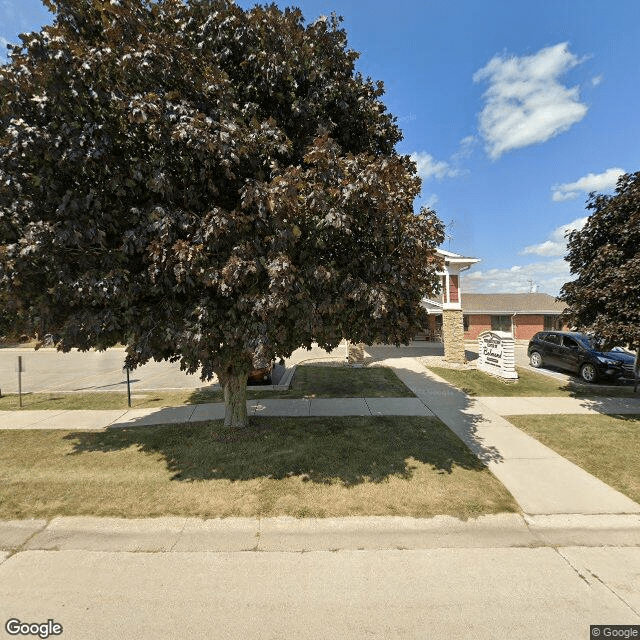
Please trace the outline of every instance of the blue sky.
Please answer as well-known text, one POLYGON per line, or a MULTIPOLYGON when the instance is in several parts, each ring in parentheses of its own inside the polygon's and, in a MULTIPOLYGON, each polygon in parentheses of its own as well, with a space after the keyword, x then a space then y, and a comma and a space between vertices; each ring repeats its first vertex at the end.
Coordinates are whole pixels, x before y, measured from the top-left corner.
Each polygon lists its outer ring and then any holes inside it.
MULTIPOLYGON (((587 213, 584 206, 588 191, 610 192, 620 172, 640 171, 640 91, 639 2, 635 0, 574 0, 525 2, 502 0, 396 0, 306 0, 297 3, 308 21, 333 12, 343 16, 351 47, 361 53, 357 69, 386 85, 385 105, 395 114, 405 135, 398 151, 415 156, 424 182, 420 204, 430 204, 448 226, 449 237, 442 248, 482 259, 463 279, 463 290, 479 292, 528 292, 531 280, 539 291, 555 294, 570 277, 564 258, 564 230, 581 226, 587 213)), ((38 0, 0 0, 0 46, 17 39, 17 33, 37 29, 51 18, 38 0)), ((239 0, 243 8, 255 4, 239 0)), ((277 2, 282 7, 295 3, 277 2)))

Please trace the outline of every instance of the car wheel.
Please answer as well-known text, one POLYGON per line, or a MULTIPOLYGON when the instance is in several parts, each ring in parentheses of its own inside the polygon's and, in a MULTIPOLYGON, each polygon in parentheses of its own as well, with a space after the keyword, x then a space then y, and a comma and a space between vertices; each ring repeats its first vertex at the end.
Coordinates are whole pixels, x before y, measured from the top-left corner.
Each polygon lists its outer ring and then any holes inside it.
POLYGON ((531 366, 535 368, 539 368, 542 364, 542 357, 540 353, 535 351, 533 351, 530 355, 530 362, 531 366))
POLYGON ((595 381, 597 377, 597 373, 596 369, 594 365, 590 363, 584 363, 580 369, 580 377, 585 381, 591 383, 595 381))

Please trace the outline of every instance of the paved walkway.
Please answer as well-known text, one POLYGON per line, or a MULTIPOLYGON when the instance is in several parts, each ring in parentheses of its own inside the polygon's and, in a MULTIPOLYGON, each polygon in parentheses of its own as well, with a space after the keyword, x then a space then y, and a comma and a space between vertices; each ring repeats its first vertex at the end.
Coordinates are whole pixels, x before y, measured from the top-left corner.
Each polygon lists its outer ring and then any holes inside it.
MULTIPOLYGON (((413 358, 396 358, 385 362, 431 411, 459 436, 490 469, 512 494, 526 514, 559 514, 564 513, 597 514, 640 513, 640 506, 633 501, 567 460, 517 428, 480 401, 474 400, 425 368, 413 358)), ((517 405, 519 399, 509 398, 517 405)))
POLYGON ((544 414, 640 414, 640 393, 637 398, 594 397, 590 398, 555 397, 479 397, 473 400, 479 405, 502 416, 517 415, 544 414))
MULTIPOLYGON (((198 422, 225 418, 224 402, 174 407, 119 410, 40 410, 0 411, 0 429, 65 429, 98 430, 110 427, 123 427, 198 422)), ((382 416, 386 415, 429 416, 434 415, 419 398, 341 398, 319 399, 268 399, 247 401, 247 408, 249 415, 296 417, 345 416, 382 416)))
MULTIPOLYGON (((443 380, 418 365, 417 371, 421 371, 426 379, 417 381, 418 386, 412 389, 418 398, 395 398, 267 399, 247 401, 247 409, 250 415, 297 417, 330 416, 386 416, 394 415, 417 416, 433 416, 438 400, 454 396, 456 390, 443 380), (437 394, 429 380, 437 380, 437 394), (423 389, 425 380, 430 389, 423 389)), ((224 403, 209 403, 175 407, 120 410, 42 410, 0 411, 0 429, 71 429, 96 430, 118 426, 141 426, 195 422, 224 418, 224 403)), ((479 413, 491 412, 501 416, 535 414, 640 414, 640 399, 612 398, 583 399, 563 397, 489 397, 469 398, 463 394, 466 405, 479 413)), ((415 384, 410 380, 404 379, 405 384, 415 384)), ((413 358, 402 359, 410 363, 413 358)))

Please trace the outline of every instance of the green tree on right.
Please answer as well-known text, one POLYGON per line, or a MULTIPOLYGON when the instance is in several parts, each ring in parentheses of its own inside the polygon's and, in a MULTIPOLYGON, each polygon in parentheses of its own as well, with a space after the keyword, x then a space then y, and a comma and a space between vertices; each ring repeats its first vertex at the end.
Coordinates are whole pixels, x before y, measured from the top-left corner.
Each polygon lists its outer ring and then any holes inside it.
POLYGON ((635 391, 638 387, 640 360, 640 172, 620 176, 613 195, 590 193, 586 206, 591 213, 583 229, 572 231, 568 236, 568 252, 565 259, 569 262, 571 274, 577 278, 563 285, 559 297, 569 307, 564 315, 565 321, 579 329, 597 334, 608 344, 625 344, 636 351, 635 374, 635 391))

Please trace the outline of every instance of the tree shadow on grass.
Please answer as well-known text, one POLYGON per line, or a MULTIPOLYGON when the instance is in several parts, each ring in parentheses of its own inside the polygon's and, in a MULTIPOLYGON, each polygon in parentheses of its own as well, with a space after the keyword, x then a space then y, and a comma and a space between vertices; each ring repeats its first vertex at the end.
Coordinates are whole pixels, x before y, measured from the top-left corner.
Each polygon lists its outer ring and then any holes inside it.
POLYGON ((614 418, 624 420, 637 421, 640 415, 640 394, 633 394, 633 385, 630 389, 622 387, 622 391, 618 391, 615 387, 597 389, 595 393, 590 389, 584 389, 584 387, 568 387, 569 396, 578 400, 581 408, 587 409, 602 415, 607 415, 614 418))
POLYGON ((484 410, 478 407, 474 399, 468 395, 468 390, 460 389, 435 375, 426 368, 405 368, 401 358, 433 355, 436 350, 431 343, 420 352, 420 347, 397 347, 382 346, 366 347, 373 362, 380 362, 393 367, 395 373, 403 383, 410 387, 423 404, 447 425, 469 448, 483 464, 498 463, 504 460, 500 450, 489 442, 491 437, 485 428, 493 425, 493 418, 483 415, 484 410))
POLYGON ((340 483, 346 487, 366 482, 380 483, 391 477, 411 478, 418 461, 442 474, 452 473, 456 467, 481 472, 487 469, 448 428, 432 417, 393 417, 254 418, 249 429, 240 432, 226 429, 220 421, 171 425, 110 428, 101 432, 73 432, 64 437, 74 445, 73 455, 81 455, 85 452, 111 452, 135 447, 141 452, 160 456, 173 474, 172 480, 188 481, 218 479, 237 481, 261 478, 281 479, 294 476, 316 483, 340 483))

